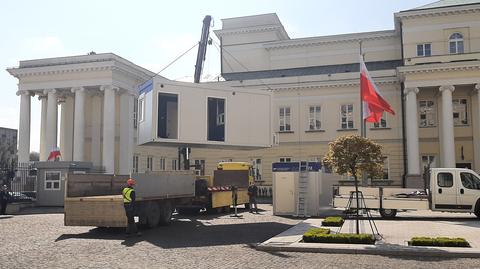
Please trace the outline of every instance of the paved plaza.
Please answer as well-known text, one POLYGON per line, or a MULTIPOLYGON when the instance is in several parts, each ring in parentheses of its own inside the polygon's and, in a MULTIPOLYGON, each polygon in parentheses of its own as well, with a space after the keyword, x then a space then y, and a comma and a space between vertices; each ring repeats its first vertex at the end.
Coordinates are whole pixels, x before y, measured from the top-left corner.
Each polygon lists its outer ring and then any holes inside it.
MULTIPOLYGON (((375 233, 375 226, 381 236, 375 245, 345 244, 331 244, 305 243, 301 242, 303 234, 310 228, 322 227, 322 219, 314 218, 305 220, 286 231, 262 243, 257 249, 272 251, 296 251, 352 254, 352 253, 385 255, 412 256, 432 256, 471 257, 480 258, 480 239, 478 235, 480 228, 480 222, 473 214, 433 212, 425 210, 412 212, 400 213, 397 218, 389 220, 382 219, 379 215, 374 213, 371 221, 364 219, 359 221, 360 233, 375 233), (470 243, 471 248, 433 247, 417 247, 407 245, 410 238, 419 236, 434 237, 448 237, 453 238, 458 237, 466 239, 470 243)), ((328 227, 333 233, 355 233, 355 220, 347 220, 342 227, 328 227)))
POLYGON ((337 254, 290 252, 269 252, 257 250, 253 247, 291 228, 303 220, 272 216, 272 206, 260 204, 261 214, 257 215, 240 210, 241 218, 233 218, 226 214, 208 215, 204 214, 184 216, 176 215, 174 222, 169 226, 144 231, 143 237, 126 239, 121 229, 101 229, 93 227, 64 227, 62 208, 36 208, 15 216, 0 217, 0 233, 1 243, 0 268, 257 268, 432 268, 478 268, 480 264, 479 259, 438 257, 407 257, 371 255, 337 254))

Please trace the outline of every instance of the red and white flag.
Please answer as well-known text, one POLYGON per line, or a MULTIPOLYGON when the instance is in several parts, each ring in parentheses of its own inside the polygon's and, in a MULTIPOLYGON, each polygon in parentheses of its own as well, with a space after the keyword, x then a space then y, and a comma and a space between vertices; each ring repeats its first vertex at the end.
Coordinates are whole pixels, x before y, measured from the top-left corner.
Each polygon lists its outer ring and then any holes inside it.
POLYGON ((384 111, 391 113, 393 116, 395 113, 388 102, 384 99, 374 82, 370 76, 367 69, 362 56, 360 56, 360 82, 361 98, 363 109, 363 114, 362 116, 365 121, 379 123, 384 111))
POLYGON ((47 160, 49 161, 56 160, 56 158, 61 156, 60 149, 58 147, 54 147, 56 148, 53 148, 49 155, 47 160))

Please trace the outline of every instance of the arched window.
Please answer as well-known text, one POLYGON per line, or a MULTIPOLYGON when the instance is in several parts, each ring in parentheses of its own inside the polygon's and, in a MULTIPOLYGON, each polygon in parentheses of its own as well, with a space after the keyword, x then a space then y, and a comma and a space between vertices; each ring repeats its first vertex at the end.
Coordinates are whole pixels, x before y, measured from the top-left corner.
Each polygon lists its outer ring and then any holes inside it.
POLYGON ((464 50, 463 35, 459 33, 455 33, 451 35, 449 39, 449 50, 450 54, 464 53, 464 50))

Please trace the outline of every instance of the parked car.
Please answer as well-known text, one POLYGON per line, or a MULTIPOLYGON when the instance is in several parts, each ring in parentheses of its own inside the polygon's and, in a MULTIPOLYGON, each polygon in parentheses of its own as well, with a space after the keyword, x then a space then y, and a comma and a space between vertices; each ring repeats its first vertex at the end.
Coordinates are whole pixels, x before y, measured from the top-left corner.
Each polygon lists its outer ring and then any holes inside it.
POLYGON ((10 202, 19 202, 32 201, 33 199, 33 198, 26 195, 20 192, 14 192, 10 191, 9 193, 11 197, 10 200, 10 202))

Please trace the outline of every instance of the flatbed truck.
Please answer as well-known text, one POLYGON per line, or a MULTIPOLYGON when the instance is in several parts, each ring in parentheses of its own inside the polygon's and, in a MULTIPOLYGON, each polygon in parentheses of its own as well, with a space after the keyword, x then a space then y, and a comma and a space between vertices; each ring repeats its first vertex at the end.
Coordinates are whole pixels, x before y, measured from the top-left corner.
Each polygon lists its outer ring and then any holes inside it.
MULTIPOLYGON (((363 202, 359 202, 359 208, 366 208, 372 210, 378 210, 381 216, 385 218, 392 218, 396 216, 397 212, 413 210, 427 210, 447 212, 454 212, 473 213, 480 219, 480 176, 472 170, 460 168, 430 168, 424 176, 425 184, 425 189, 416 189, 385 187, 358 187, 359 190, 362 194, 358 196, 363 198, 363 202)), ((332 206, 336 208, 357 208, 355 192, 355 188, 350 186, 341 186, 334 189, 332 206)))
MULTIPOLYGON (((127 222, 121 192, 124 187, 129 176, 125 175, 91 174, 68 174, 66 181, 66 190, 64 208, 64 222, 66 226, 127 227, 127 222)), ((194 171, 167 171, 144 174, 131 174, 137 182, 135 187, 136 193, 136 212, 139 218, 139 223, 151 227, 159 225, 166 225, 170 223, 172 214, 177 206, 190 203, 195 196, 195 176, 194 171)))

